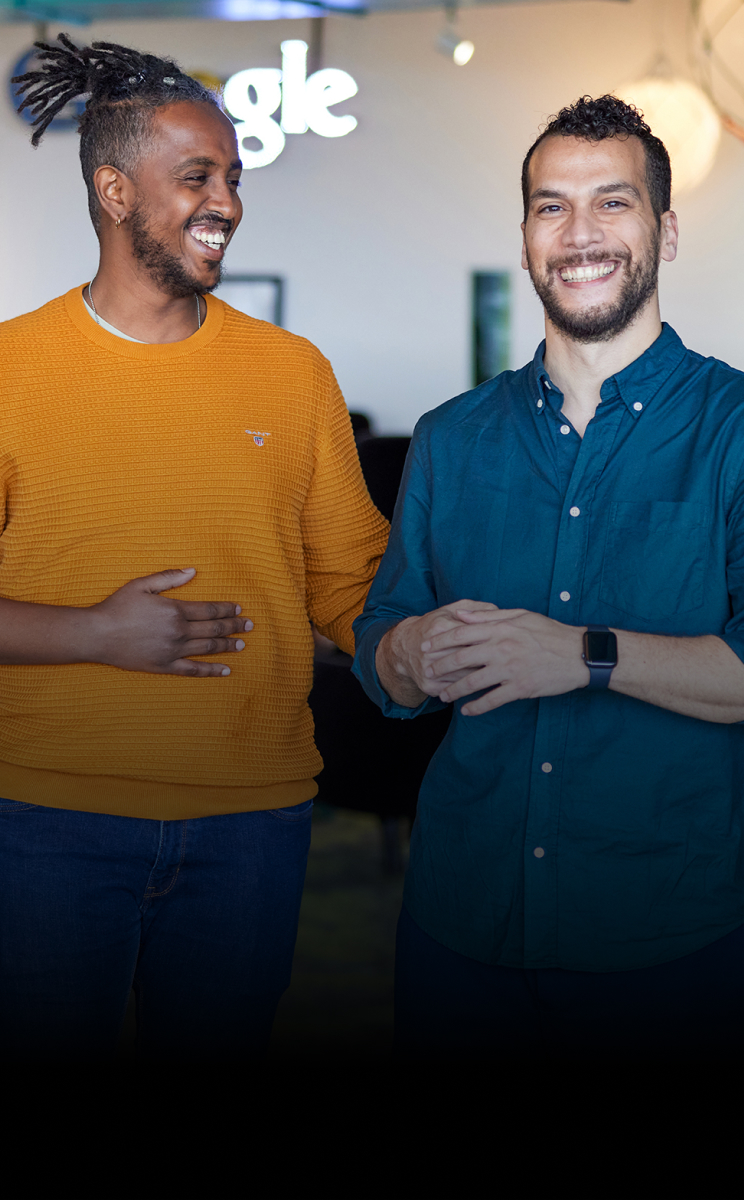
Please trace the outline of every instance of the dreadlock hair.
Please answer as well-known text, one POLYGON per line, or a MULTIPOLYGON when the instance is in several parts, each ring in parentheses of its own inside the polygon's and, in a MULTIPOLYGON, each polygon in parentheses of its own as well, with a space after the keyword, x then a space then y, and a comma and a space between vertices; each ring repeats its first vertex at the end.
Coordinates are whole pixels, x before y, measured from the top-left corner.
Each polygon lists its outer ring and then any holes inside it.
POLYGON ((584 96, 552 117, 546 127, 527 152, 522 166, 522 187, 525 222, 527 218, 529 205, 529 166, 532 155, 541 142, 551 136, 573 137, 596 141, 617 137, 623 139, 633 135, 643 143, 646 162, 646 182, 653 211, 659 225, 661 215, 671 208, 671 169, 669 155, 661 140, 652 133, 641 112, 614 96, 608 94, 595 99, 584 96))
POLYGON ((41 67, 11 79, 19 86, 15 95, 25 95, 18 111, 28 108, 33 115, 32 146, 37 147, 53 118, 69 103, 79 97, 87 97, 84 111, 79 121, 81 167, 88 193, 89 212, 96 232, 100 232, 100 209, 93 181, 94 172, 102 165, 112 165, 132 177, 152 130, 155 110, 178 101, 209 103, 222 111, 218 97, 195 79, 182 73, 175 62, 111 43, 94 41, 91 46, 78 48, 63 32, 57 38, 59 46, 35 42, 41 67))

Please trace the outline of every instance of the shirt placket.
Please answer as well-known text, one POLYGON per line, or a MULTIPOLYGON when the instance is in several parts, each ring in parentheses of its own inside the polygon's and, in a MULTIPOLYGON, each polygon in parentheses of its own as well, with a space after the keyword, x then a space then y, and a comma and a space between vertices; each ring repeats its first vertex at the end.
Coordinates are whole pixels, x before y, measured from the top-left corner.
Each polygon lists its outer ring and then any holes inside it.
MULTIPOLYGON (((524 966, 549 966, 557 957, 559 901, 558 888, 559 821, 563 767, 568 737, 571 694, 539 699, 530 781, 524 849, 524 966)), ((562 419, 557 427, 558 479, 567 481, 563 495, 547 616, 564 624, 581 626, 583 578, 589 545, 590 522, 597 485, 607 462, 625 411, 620 400, 603 410, 587 428, 572 469, 561 470, 562 439, 578 438, 578 434, 562 419)), ((602 395, 605 403, 611 398, 605 384, 602 395)), ((567 444, 566 449, 571 455, 574 449, 567 444)))

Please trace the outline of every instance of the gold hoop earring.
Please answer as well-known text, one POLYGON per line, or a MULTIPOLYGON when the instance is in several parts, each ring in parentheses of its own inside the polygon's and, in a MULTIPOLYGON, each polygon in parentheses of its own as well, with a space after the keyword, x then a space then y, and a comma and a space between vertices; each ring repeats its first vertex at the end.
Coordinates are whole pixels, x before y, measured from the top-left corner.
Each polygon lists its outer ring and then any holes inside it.
POLYGON ((117 216, 116 224, 116 228, 119 229, 121 224, 121 218, 117 216))

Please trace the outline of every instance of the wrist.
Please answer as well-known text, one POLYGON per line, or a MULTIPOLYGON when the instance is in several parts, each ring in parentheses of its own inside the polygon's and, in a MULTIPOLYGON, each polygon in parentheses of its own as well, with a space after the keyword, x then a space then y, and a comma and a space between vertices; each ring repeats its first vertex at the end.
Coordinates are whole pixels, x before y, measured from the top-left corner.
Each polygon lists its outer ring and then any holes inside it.
POLYGON ((577 663, 577 671, 580 681, 577 686, 582 689, 588 687, 591 681, 591 677, 589 669, 586 663, 584 638, 587 630, 586 626, 578 628, 578 657, 574 659, 577 663))
POLYGON ((70 610, 71 620, 71 651, 75 656, 75 662, 95 662, 105 664, 109 662, 107 652, 110 647, 111 623, 103 609, 98 604, 87 607, 70 610))
POLYGON ((389 667, 400 679, 412 679, 406 635, 412 623, 418 622, 418 617, 410 617, 404 619, 388 631, 380 644, 385 646, 385 652, 389 667))
POLYGON ((405 707, 416 708, 426 697, 415 682, 409 669, 409 661, 406 649, 405 631, 401 627, 419 619, 414 617, 406 619, 386 632, 377 647, 375 658, 375 664, 379 682, 386 693, 393 701, 405 707))
POLYGON ((586 628, 583 638, 582 658, 589 672, 589 682, 585 685, 594 690, 606 690, 609 686, 612 673, 618 662, 617 636, 607 626, 590 624, 586 628))

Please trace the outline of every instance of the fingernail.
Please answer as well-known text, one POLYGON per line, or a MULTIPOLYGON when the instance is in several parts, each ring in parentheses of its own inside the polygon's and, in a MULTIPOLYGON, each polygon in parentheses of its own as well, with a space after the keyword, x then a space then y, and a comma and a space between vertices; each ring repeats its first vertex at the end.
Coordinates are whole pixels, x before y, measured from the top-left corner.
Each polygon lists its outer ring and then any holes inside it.
POLYGON ((421 651, 423 652, 428 651, 431 647, 431 641, 425 641, 421 646, 421 651))
POLYGON ((432 677, 433 675, 433 668, 431 667, 427 667, 425 671, 425 675, 428 677, 432 677))
POLYGON ((471 715, 469 708, 465 707, 464 706, 461 710, 461 714, 465 716, 467 716, 471 715))
POLYGON ((221 672, 222 676, 226 676, 230 675, 231 672, 229 667, 225 667, 221 672))
POLYGON ((245 644, 241 639, 237 639, 239 640, 236 640, 235 645, 236 650, 241 650, 244 648, 245 644))
POLYGON ((247 620, 245 623, 244 627, 245 631, 249 631, 253 629, 253 623, 251 620, 247 620))
POLYGON ((439 699, 445 702, 449 702, 449 697, 448 692, 444 691, 439 694, 439 699))
POLYGON ((235 607, 235 615, 239 615, 242 611, 241 606, 237 605, 235 607))

